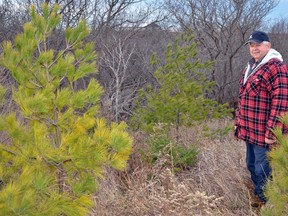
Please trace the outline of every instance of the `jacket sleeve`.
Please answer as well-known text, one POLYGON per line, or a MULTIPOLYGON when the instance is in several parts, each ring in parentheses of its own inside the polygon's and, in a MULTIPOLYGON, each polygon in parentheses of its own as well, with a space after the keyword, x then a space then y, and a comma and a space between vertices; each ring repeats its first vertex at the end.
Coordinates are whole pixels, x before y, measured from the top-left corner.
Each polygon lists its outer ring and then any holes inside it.
POLYGON ((271 76, 269 81, 268 86, 267 86, 271 96, 271 104, 270 115, 267 123, 267 127, 265 135, 266 138, 271 139, 275 138, 272 129, 276 127, 281 127, 279 128, 283 129, 283 124, 279 121, 279 117, 282 116, 287 113, 288 109, 288 75, 287 66, 283 64, 278 62, 271 65, 271 76))

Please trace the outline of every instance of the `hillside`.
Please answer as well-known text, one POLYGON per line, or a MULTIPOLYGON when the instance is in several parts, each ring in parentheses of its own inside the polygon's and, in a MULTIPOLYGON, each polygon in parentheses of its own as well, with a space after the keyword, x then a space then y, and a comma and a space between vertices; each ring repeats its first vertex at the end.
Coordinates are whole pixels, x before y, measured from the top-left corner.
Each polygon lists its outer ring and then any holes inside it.
MULTIPOLYGON (((107 180, 100 186, 100 190, 95 197, 95 204, 94 215, 184 215, 247 215, 257 215, 257 209, 251 209, 249 204, 250 200, 250 192, 247 186, 249 183, 249 177, 245 165, 245 146, 243 142, 233 140, 230 135, 220 136, 214 135, 207 138, 202 131, 202 126, 192 129, 182 129, 181 138, 184 143, 197 143, 200 151, 197 165, 190 169, 175 175, 171 173, 171 170, 162 166, 165 162, 165 158, 152 167, 146 167, 141 160, 137 149, 143 148, 145 146, 143 134, 135 134, 134 139, 134 152, 129 162, 129 169, 123 173, 116 173, 109 170, 107 174, 107 180)), ((219 125, 224 126, 228 126, 232 124, 231 120, 219 122, 209 123, 212 131, 219 129, 219 125)))

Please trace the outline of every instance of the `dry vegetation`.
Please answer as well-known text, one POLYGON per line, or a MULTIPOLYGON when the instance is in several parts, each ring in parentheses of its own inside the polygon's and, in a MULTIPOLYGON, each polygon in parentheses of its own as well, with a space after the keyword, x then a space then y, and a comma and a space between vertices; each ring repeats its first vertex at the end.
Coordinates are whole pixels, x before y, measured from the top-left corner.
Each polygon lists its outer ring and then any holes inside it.
MULTIPOLYGON (((163 168, 162 164, 166 161, 163 157, 154 167, 149 167, 142 162, 138 150, 146 146, 143 134, 135 134, 134 139, 134 152, 129 162, 129 168, 124 172, 118 173, 111 171, 107 171, 107 179, 100 186, 99 191, 95 197, 95 206, 93 215, 163 215, 167 216, 172 215, 246 215, 257 215, 256 211, 250 207, 250 192, 245 183, 249 179, 245 164, 245 146, 243 142, 233 140, 231 136, 220 136, 212 138, 205 137, 203 133, 203 126, 192 129, 181 129, 181 135, 182 141, 187 145, 191 143, 198 143, 200 151, 197 165, 190 169, 174 175, 169 168, 163 168)), ((231 124, 231 121, 209 123, 209 127, 213 130, 219 129, 219 125, 223 126, 231 124)))

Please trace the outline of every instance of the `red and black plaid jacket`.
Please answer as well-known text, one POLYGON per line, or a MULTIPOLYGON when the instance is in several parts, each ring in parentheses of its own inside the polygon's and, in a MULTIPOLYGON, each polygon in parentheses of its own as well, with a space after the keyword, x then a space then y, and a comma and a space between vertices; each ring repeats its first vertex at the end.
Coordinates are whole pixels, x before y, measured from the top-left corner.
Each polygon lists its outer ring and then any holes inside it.
POLYGON ((271 58, 268 62, 260 66, 253 74, 249 76, 245 84, 244 83, 245 69, 243 72, 243 77, 240 81, 240 90, 238 103, 238 107, 236 111, 236 136, 240 139, 253 144, 265 147, 273 147, 265 143, 265 137, 273 140, 274 136, 271 130, 277 126, 282 127, 284 133, 287 132, 287 128, 280 122, 278 117, 288 111, 288 67, 276 58, 271 58))

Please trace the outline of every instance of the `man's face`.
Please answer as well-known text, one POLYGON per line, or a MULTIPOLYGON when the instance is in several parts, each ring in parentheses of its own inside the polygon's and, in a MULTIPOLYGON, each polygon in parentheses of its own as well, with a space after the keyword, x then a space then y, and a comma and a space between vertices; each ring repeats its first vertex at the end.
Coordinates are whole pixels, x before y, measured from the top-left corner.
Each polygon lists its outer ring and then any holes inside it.
POLYGON ((256 60, 254 61, 257 61, 265 56, 269 50, 271 46, 271 44, 269 43, 264 42, 260 43, 253 42, 249 43, 250 52, 251 56, 256 60))

